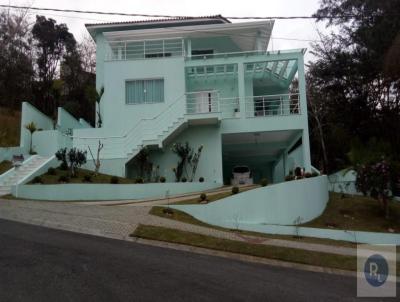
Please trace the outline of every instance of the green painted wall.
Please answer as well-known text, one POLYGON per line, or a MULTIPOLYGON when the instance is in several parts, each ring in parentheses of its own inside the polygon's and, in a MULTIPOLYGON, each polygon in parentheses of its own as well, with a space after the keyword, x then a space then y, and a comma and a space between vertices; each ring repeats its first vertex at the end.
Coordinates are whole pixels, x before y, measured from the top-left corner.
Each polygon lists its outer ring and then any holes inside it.
POLYGON ((237 52, 241 51, 237 44, 234 43, 231 38, 222 36, 217 36, 219 37, 196 38, 192 38, 191 40, 191 44, 192 50, 214 49, 214 53, 220 53, 237 52))
POLYGON ((217 188, 221 185, 215 183, 205 182, 201 183, 197 182, 191 183, 164 183, 142 184, 74 184, 40 185, 20 185, 12 187, 12 193, 15 197, 37 200, 65 201, 84 200, 91 200, 95 201, 102 200, 129 200, 140 199, 161 198, 165 197, 166 192, 168 189, 170 196, 198 192, 217 188))
MULTIPOLYGON (((197 149, 201 145, 203 145, 203 149, 195 178, 196 181, 200 177, 204 177, 205 181, 212 182, 222 183, 222 163, 221 140, 220 132, 218 127, 213 125, 208 126, 192 126, 183 131, 179 136, 174 139, 174 142, 179 142, 184 143, 187 141, 192 148, 197 149)), ((175 177, 172 169, 177 166, 178 158, 171 150, 172 144, 169 144, 162 149, 164 150, 155 151, 151 151, 150 156, 150 160, 154 166, 159 165, 160 169, 160 175, 166 177, 167 181, 175 181, 175 177)), ((130 163, 127 167, 128 174, 132 177, 136 177, 134 164, 130 163)))

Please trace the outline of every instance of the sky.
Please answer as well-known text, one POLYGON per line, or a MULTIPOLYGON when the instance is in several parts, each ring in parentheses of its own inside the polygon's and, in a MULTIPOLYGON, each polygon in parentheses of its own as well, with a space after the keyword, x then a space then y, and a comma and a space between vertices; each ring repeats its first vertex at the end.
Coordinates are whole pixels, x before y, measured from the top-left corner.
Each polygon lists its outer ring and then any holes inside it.
MULTIPOLYGON (((319 8, 319 0, 246 0, 242 1, 228 0, 203 0, 199 1, 187 0, 114 0, 110 1, 102 0, 30 0, 0 0, 0 4, 5 4, 67 9, 133 13, 175 15, 203 16, 220 14, 226 16, 310 16, 319 8)), ((313 20, 276 20, 269 46, 270 50, 301 48, 306 48, 310 51, 310 41, 298 41, 295 39, 306 40, 319 40, 317 30, 326 31, 323 23, 317 23, 313 20)), ((147 18, 138 18, 118 16, 111 16, 55 12, 32 11, 32 20, 36 14, 41 14, 54 19, 61 23, 65 23, 78 41, 87 33, 84 24, 118 21, 127 21, 147 18)), ((308 51, 304 61, 313 60, 312 55, 308 51)), ((232 20, 232 22, 244 22, 242 21, 232 20)))

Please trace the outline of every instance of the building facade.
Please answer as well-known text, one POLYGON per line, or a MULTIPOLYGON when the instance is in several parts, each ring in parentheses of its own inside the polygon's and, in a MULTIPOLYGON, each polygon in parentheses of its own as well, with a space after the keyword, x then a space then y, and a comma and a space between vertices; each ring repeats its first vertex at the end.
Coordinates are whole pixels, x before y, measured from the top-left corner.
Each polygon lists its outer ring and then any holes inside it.
POLYGON ((221 16, 85 25, 97 44, 96 87, 105 90, 98 109, 102 120, 101 128, 73 129, 72 146, 82 149, 96 149, 99 141, 105 145, 101 152, 102 172, 122 176, 135 177, 138 173, 135 157, 144 145, 149 151, 150 161, 168 181, 175 181, 173 169, 177 166, 178 158, 171 150, 174 143, 188 143, 194 149, 203 146, 196 177, 219 183, 229 182, 234 166, 249 166, 255 182, 265 177, 271 182, 279 182, 298 166, 311 172, 303 55, 305 49, 274 51, 267 51, 274 21, 231 23, 221 16))

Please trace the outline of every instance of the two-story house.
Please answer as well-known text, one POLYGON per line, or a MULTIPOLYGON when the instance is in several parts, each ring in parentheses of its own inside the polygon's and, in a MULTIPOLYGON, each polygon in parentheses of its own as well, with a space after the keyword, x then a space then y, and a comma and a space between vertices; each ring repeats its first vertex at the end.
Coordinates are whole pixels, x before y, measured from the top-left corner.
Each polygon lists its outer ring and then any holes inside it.
POLYGON ((204 145, 196 176, 220 183, 229 181, 233 167, 243 165, 250 167, 255 181, 265 177, 271 182, 279 182, 297 166, 311 172, 303 55, 305 49, 267 51, 274 22, 270 21, 235 23, 219 16, 94 24, 85 25, 97 45, 96 85, 99 91, 104 86, 104 94, 98 109, 102 117, 102 128, 74 129, 73 134, 73 146, 84 149, 90 146, 95 150, 99 140, 105 145, 101 152, 102 172, 123 176, 134 177, 137 171, 134 159, 142 146, 148 146, 152 163, 159 166, 160 175, 165 176, 168 181, 174 181, 173 169, 177 164, 178 158, 170 149, 175 142, 189 143, 194 149, 204 145), (298 78, 298 90, 292 92, 291 83, 298 78))

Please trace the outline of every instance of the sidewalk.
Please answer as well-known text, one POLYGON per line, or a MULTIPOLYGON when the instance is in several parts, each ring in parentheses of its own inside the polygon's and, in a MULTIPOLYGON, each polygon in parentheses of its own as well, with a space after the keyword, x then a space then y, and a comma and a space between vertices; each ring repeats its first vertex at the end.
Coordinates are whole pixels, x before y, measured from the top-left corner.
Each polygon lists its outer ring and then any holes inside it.
MULTIPOLYGON (((155 201, 134 206, 104 206, 96 204, 86 204, 62 202, 50 202, 15 200, 0 200, 0 218, 71 231, 119 239, 126 240, 139 224, 143 224, 170 228, 226 239, 234 240, 244 242, 314 251, 343 255, 356 255, 356 249, 352 248, 329 245, 302 242, 245 235, 234 232, 230 232, 186 223, 156 216, 148 214, 155 201)), ((159 200, 156 204, 165 204, 166 201, 159 200)))

